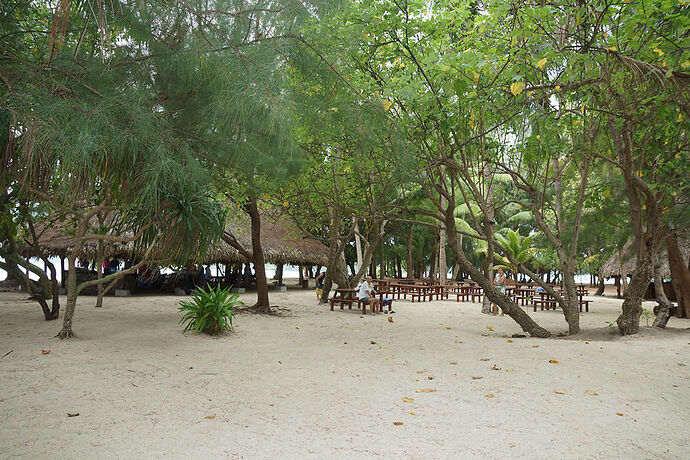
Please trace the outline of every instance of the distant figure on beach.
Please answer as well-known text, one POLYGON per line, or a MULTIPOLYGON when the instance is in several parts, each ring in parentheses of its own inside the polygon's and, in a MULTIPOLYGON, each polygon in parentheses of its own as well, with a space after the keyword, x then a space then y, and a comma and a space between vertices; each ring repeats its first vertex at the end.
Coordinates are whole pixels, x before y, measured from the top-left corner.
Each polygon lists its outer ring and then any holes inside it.
POLYGON ((316 278, 315 280, 316 290, 316 294, 318 300, 321 296, 323 291, 326 274, 326 271, 322 271, 316 278))
MULTIPOLYGON (((505 294, 506 275, 505 274, 503 268, 499 268, 497 273, 495 277, 494 284, 501 294, 505 294)), ((498 315, 498 306, 495 304, 493 304, 493 315, 498 315)), ((502 317, 504 312, 501 312, 502 317)))
POLYGON ((323 290, 324 283, 325 281, 326 271, 324 271, 320 273, 315 280, 316 286, 322 288, 323 290))
POLYGON ((358 299, 362 302, 370 305, 372 315, 379 313, 381 313, 381 309, 379 301, 375 296, 375 292, 372 282, 372 277, 369 275, 360 287, 358 294, 358 299))

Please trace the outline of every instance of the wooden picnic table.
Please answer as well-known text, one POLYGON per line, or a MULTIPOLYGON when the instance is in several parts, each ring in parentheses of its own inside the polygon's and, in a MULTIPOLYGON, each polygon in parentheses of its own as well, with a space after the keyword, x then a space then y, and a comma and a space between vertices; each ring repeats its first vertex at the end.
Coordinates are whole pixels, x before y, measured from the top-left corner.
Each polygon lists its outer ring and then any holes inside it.
MULTIPOLYGON (((547 310, 551 309, 551 308, 555 310, 558 305, 557 299, 549 293, 545 291, 537 291, 538 296, 539 294, 540 299, 536 299, 534 296, 532 301, 534 310, 532 311, 536 312, 537 305, 541 306, 541 310, 547 310)), ((589 312, 589 304, 590 300, 585 300, 584 297, 587 294, 583 292, 577 292, 578 297, 579 311, 582 312, 584 305, 585 312, 589 312)), ((559 294, 563 295, 566 293, 560 290, 559 294)))
POLYGON ((333 295, 329 300, 330 304, 330 310, 333 311, 336 303, 340 304, 340 309, 343 310, 346 303, 351 311, 352 308, 352 304, 357 302, 357 306, 362 306, 362 313, 366 315, 366 304, 362 304, 357 297, 357 289, 352 289, 339 288, 334 290, 333 295))

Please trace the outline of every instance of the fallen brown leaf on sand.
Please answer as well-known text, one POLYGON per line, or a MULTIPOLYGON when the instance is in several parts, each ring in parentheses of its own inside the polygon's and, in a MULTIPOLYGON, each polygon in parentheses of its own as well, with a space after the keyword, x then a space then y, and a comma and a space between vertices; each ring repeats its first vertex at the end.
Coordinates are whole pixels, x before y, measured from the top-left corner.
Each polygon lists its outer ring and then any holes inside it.
POLYGON ((428 376, 427 379, 429 380, 433 380, 433 377, 432 376, 428 376))
POLYGON ((394 422, 392 423, 396 426, 400 426, 403 425, 403 422, 394 422))
POLYGON ((451 327, 445 327, 446 330, 451 330, 451 327))
POLYGON ((471 378, 474 380, 478 380, 484 378, 481 376, 472 376, 471 378))
POLYGON ((549 363, 555 364, 559 363, 559 361, 554 359, 550 360, 549 359, 549 363))
POLYGON ((41 350, 41 352, 44 356, 45 355, 50 354, 51 352, 51 350, 49 349, 45 349, 41 350))
POLYGON ((494 365, 493 363, 492 370, 501 370, 501 368, 497 367, 495 363, 494 365))
POLYGON ((536 348, 540 347, 540 345, 532 345, 532 348, 536 348))
POLYGON ((616 412, 616 415, 621 416, 625 415, 624 414, 620 412, 616 412))
POLYGON ((370 343, 371 345, 375 345, 377 343, 375 341, 371 340, 370 343))
POLYGON ((67 413, 67 416, 70 417, 75 417, 81 415, 78 413, 67 413))
POLYGON ((393 318, 389 316, 388 318, 388 322, 392 323, 394 322, 393 318))
POLYGON ((402 401, 406 403, 412 403, 414 402, 414 398, 404 397, 402 397, 402 401))
POLYGON ((420 370, 416 371, 417 374, 421 374, 425 372, 425 370, 420 370))
POLYGON ((452 365, 457 365, 457 362, 455 361, 448 363, 452 365))
POLYGON ((486 329, 487 329, 491 331, 494 331, 494 328, 492 326, 488 326, 487 324, 486 329))
POLYGON ((423 389, 416 390, 417 393, 429 393, 436 392, 436 389, 427 388, 423 388, 423 389))
POLYGON ((215 417, 215 415, 207 415, 209 416, 205 416, 204 419, 214 419, 215 417))
POLYGON ((489 358, 480 358, 480 361, 488 361, 491 359, 489 358))
POLYGON ((494 398, 494 395, 490 393, 488 394, 486 394, 485 397, 488 398, 494 398))
POLYGON ((513 343, 513 340, 509 339, 507 339, 508 344, 509 343, 513 343))
POLYGON ((585 390, 584 394, 586 395, 595 396, 599 394, 591 390, 585 390))
POLYGON ((683 363, 677 363, 677 365, 681 367, 685 367, 686 365, 683 363))
POLYGON ((566 393, 566 391, 564 390, 554 390, 555 395, 556 394, 565 395, 566 393))

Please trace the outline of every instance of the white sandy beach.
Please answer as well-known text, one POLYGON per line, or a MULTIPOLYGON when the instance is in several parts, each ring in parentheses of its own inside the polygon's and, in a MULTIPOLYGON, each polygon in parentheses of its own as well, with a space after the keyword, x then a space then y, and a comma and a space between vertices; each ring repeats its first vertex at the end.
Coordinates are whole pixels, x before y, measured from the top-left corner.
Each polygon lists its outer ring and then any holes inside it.
MULTIPOLYGON (((312 289, 271 294, 272 303, 291 310, 285 317, 237 315, 235 332, 214 338, 181 333, 177 296, 106 298, 104 309, 93 309, 94 297, 80 297, 74 320, 78 340, 55 340, 62 321, 44 322, 39 306, 18 293, 0 293, 1 322, 0 341, 0 360, 0 458, 49 458, 376 458, 447 459, 451 458, 690 459, 687 429, 690 424, 690 320, 671 319, 667 331, 643 327, 640 335, 623 338, 609 331, 607 322, 615 320, 622 300, 595 297, 589 313, 581 315, 583 333, 575 337, 547 339, 509 338, 522 330, 509 318, 481 315, 479 304, 444 301, 417 303, 396 300, 392 324, 384 314, 374 317, 347 310, 330 312, 327 306, 317 304, 312 289)), ((529 312, 540 324, 557 333, 567 328, 560 311, 529 312)), ((255 295, 250 292, 241 298, 251 304, 255 295)))

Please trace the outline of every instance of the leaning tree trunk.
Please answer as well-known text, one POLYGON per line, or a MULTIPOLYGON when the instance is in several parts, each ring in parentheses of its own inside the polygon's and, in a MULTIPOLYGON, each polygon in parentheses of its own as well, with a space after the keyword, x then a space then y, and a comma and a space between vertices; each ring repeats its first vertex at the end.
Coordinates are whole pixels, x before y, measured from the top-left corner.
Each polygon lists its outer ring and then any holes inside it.
MULTIPOLYGON (((676 316, 683 318, 690 318, 690 272, 679 248, 675 236, 672 232, 667 239, 668 257, 671 274, 672 285, 676 294, 676 298, 678 306, 676 316)), ((663 292, 663 282, 661 282, 660 288, 663 292)))
POLYGON ((493 283, 493 279, 487 278, 466 259, 461 247, 458 247, 457 234, 453 212, 446 214, 446 225, 449 245, 454 252, 455 260, 462 270, 466 273, 483 288, 485 295, 491 301, 497 304, 502 310, 506 314, 519 324, 523 330, 532 336, 545 338, 551 336, 550 332, 540 326, 524 311, 507 296, 497 290, 493 283))

